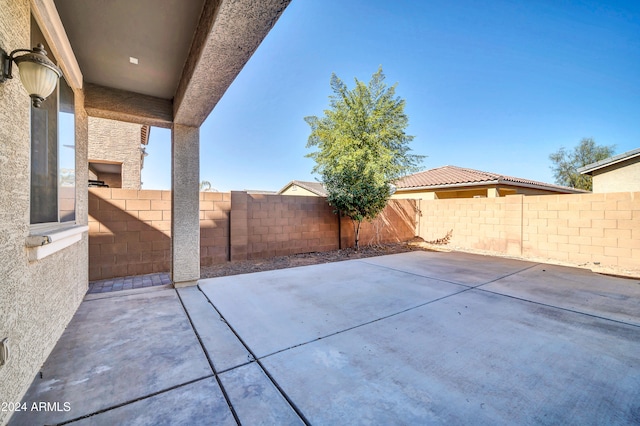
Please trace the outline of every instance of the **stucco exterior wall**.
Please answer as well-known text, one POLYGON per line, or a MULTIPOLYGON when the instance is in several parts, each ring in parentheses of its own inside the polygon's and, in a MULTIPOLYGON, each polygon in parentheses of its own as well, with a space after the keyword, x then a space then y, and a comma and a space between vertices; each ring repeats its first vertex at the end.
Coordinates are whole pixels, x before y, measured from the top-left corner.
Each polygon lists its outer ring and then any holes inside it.
MULTIPOLYGON (((80 241, 39 261, 29 262, 25 243, 30 229, 30 99, 20 83, 18 72, 14 66, 14 79, 0 85, 0 196, 0 339, 8 337, 11 354, 7 364, 0 366, 0 402, 15 402, 20 400, 75 312, 87 290, 88 241, 86 231, 80 241)), ((26 0, 0 0, 0 47, 7 51, 30 46, 30 2, 26 0)), ((76 96, 76 112, 78 127, 76 134, 76 162, 86 165, 86 117, 83 113, 83 101, 81 96, 76 96)), ((80 223, 85 222, 87 209, 86 184, 87 174, 79 169, 76 174, 78 193, 77 215, 80 223)), ((10 412, 0 410, 0 424, 5 424, 11 416, 10 412)))
POLYGON ((118 186, 118 180, 108 176, 98 175, 99 179, 103 180, 112 187, 118 187, 125 189, 141 189, 141 125, 93 117, 89 117, 89 148, 88 155, 89 161, 97 160, 99 161, 118 162, 122 164, 122 173, 120 185, 118 186))
POLYGON ((640 191, 640 156, 632 159, 622 162, 613 166, 594 171, 593 176, 593 193, 601 193, 627 191, 640 191))
POLYGON ((313 196, 318 197, 318 195, 308 190, 297 185, 291 185, 291 186, 281 193, 280 195, 302 196, 313 196))

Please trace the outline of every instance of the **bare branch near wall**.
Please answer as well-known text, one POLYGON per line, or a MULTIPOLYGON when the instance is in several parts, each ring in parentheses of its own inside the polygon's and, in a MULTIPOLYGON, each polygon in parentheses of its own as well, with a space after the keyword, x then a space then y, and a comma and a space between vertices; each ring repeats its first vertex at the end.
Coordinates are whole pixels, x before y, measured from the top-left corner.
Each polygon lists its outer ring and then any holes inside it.
POLYGON ((449 243, 452 236, 453 230, 452 228, 446 235, 445 237, 438 239, 430 241, 426 241, 426 243, 436 245, 445 245, 449 243))

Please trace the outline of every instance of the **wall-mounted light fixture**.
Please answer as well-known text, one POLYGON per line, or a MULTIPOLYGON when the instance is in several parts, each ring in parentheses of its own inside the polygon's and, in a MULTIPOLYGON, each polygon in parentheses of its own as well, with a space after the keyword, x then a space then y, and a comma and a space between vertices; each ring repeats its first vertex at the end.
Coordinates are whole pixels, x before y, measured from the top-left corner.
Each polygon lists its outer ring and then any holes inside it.
POLYGON ((47 53, 42 44, 39 44, 31 50, 25 49, 17 49, 8 54, 0 48, 2 72, 0 78, 0 83, 12 78, 12 63, 15 62, 20 71, 20 80, 32 99, 33 107, 40 107, 42 102, 51 94, 56 87, 58 79, 62 76, 62 72, 52 61, 47 58, 47 53), (22 55, 15 57, 15 53, 28 52, 22 55))

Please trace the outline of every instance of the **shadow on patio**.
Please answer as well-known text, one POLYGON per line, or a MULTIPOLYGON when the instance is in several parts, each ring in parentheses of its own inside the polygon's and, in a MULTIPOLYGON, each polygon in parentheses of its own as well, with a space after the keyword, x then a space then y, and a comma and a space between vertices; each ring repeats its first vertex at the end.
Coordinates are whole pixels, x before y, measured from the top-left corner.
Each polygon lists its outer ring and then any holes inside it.
POLYGON ((638 392, 640 385, 640 285, 637 281, 601 276, 584 270, 460 253, 414 252, 380 257, 204 280, 196 287, 180 289, 155 288, 88 295, 23 400, 29 408, 33 402, 50 402, 49 411, 16 412, 9 424, 345 424, 533 424, 637 424, 640 419, 638 392))

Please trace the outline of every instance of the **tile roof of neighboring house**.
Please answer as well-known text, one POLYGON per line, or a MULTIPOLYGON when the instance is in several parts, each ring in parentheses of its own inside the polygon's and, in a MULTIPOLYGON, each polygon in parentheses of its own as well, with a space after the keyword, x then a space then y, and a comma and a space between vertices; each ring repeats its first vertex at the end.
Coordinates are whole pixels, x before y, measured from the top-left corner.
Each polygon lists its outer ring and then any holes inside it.
POLYGON ((581 174, 591 174, 593 171, 616 164, 636 157, 640 157, 640 148, 639 148, 617 155, 613 156, 597 162, 589 164, 585 166, 578 169, 581 174))
POLYGON ((566 193, 582 193, 587 191, 520 178, 513 177, 487 172, 453 166, 449 165, 420 172, 406 176, 398 180, 395 184, 398 190, 437 189, 465 186, 506 184, 508 185, 542 189, 566 193))
POLYGON ((280 190, 278 192, 279 195, 292 185, 296 185, 313 193, 317 195, 322 197, 326 197, 327 193, 322 183, 318 182, 312 182, 293 180, 286 185, 280 190))

